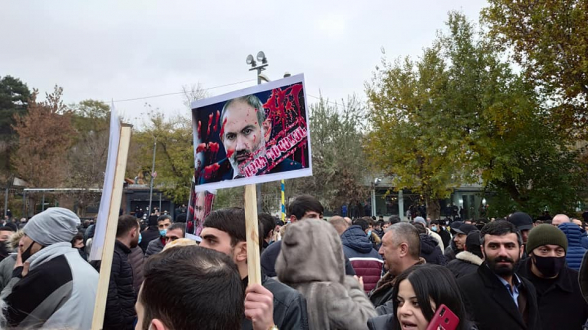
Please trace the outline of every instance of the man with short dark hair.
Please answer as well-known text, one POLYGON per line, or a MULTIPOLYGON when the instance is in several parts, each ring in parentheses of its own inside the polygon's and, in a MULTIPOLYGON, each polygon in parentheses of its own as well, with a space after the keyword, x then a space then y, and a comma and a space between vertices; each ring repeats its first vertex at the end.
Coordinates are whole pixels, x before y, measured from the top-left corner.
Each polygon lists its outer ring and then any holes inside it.
POLYGON ((169 249, 148 259, 146 263, 144 272, 145 280, 142 286, 136 306, 138 321, 135 329, 142 330, 166 330, 170 329, 179 330, 215 330, 219 329, 230 330, 239 330, 244 310, 244 292, 241 288, 241 280, 236 266, 226 255, 213 250, 206 249, 196 246, 185 246, 169 249))
MULTIPOLYGON (((247 287, 248 279, 247 250, 245 220, 245 213, 243 209, 231 208, 213 211, 206 217, 201 235, 202 239, 200 246, 224 253, 231 257, 236 264, 242 279, 243 288, 247 287)), ((263 329, 269 329, 275 325, 280 329, 308 329, 308 322, 305 299, 299 292, 281 283, 262 274, 262 286, 257 294, 273 296, 273 317, 270 309, 261 312, 268 317, 260 322, 257 326, 247 319, 243 320, 242 329, 263 329)))
MULTIPOLYGON (((115 246, 112 261, 112 265, 104 318, 103 329, 133 329, 134 322, 136 315, 134 307, 136 300, 136 293, 133 286, 133 270, 129 260, 131 249, 137 247, 139 238, 140 228, 137 218, 131 215, 124 215, 119 217, 116 236, 115 246)), ((100 269, 100 262, 92 263, 99 272, 100 269)))
POLYGON ((483 262, 483 256, 480 247, 480 231, 472 231, 467 236, 464 251, 458 253, 455 259, 448 263, 447 268, 452 271, 456 278, 456 279, 476 272, 478 268, 483 262))
MULTIPOLYGON (((385 269, 387 269, 387 273, 383 276, 377 284, 375 289, 370 292, 369 297, 371 302, 377 307, 383 305, 392 298, 392 293, 396 277, 404 271, 414 265, 425 263, 424 259, 420 257, 420 237, 416 228, 409 223, 401 222, 390 226, 383 237, 381 246, 378 253, 383 257, 385 269)), ((379 315, 384 313, 380 310, 378 310, 379 315)))
POLYGON ((263 234, 260 237, 260 245, 263 251, 269 246, 273 236, 274 230, 276 223, 276 219, 267 213, 259 213, 258 218, 261 226, 259 231, 263 234))
POLYGON ((165 239, 165 244, 176 240, 182 238, 184 238, 185 234, 185 223, 174 223, 166 230, 165 239))
POLYGON ((457 280, 464 304, 469 314, 480 330, 491 329, 537 329, 541 328, 536 291, 532 283, 523 277, 519 277, 515 272, 515 268, 522 254, 522 239, 516 228, 512 223, 505 221, 496 221, 488 224, 483 228, 480 234, 480 241, 485 261, 474 274, 467 275, 457 280))
POLYGON ((536 227, 529 232, 526 249, 529 256, 519 269, 519 274, 529 280, 536 287, 538 303, 543 329, 581 329, 583 324, 588 318, 588 304, 583 299, 578 281, 578 272, 566 266, 566 254, 568 247, 568 241, 564 233, 560 229, 544 224, 536 227))
POLYGON ((162 251, 165 244, 166 239, 165 237, 168 229, 172 224, 170 215, 162 215, 157 218, 157 224, 159 231, 160 236, 156 238, 149 242, 145 254, 146 257, 156 254, 162 251))
POLYGON ((448 262, 455 259, 456 255, 464 250, 464 248, 468 234, 473 231, 479 230, 473 225, 456 221, 451 225, 451 230, 455 233, 453 237, 452 243, 445 249, 444 254, 448 262))

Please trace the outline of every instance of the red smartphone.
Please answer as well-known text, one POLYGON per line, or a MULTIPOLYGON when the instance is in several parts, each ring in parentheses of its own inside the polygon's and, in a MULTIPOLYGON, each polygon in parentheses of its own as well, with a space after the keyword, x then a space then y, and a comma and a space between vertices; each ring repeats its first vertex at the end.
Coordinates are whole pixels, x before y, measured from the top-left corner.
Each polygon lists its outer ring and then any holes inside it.
POLYGON ((455 330, 459 324, 459 319, 448 307, 443 304, 441 304, 438 308, 430 322, 426 330, 455 330))

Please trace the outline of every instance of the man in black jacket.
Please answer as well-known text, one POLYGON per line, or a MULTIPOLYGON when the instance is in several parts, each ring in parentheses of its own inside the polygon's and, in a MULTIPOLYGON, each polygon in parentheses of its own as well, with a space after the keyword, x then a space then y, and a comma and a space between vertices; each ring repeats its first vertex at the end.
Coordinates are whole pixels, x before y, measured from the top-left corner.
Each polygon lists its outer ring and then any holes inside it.
POLYGON ((490 329, 507 329, 511 330, 522 329, 541 329, 540 319, 535 288, 526 278, 518 276, 515 272, 515 266, 519 260, 522 253, 522 239, 515 226, 507 221, 495 221, 486 225, 480 233, 482 250, 486 261, 478 268, 477 272, 460 278, 457 282, 468 313, 481 330, 490 329))
MULTIPOLYGON (((129 256, 131 249, 137 247, 138 243, 140 226, 136 218, 130 215, 122 215, 118 221, 117 232, 109 285, 103 327, 104 330, 113 329, 134 329, 134 321, 136 317, 135 307, 136 295, 133 285, 133 271, 129 260, 129 256)), ((94 265, 100 270, 98 262, 94 265)))
POLYGON ((551 225, 543 224, 532 229, 529 233, 526 249, 529 257, 520 267, 519 274, 532 282, 537 291, 539 308, 543 329, 580 329, 588 318, 588 305, 582 296, 578 280, 578 272, 565 266, 568 242, 564 233, 559 229, 551 225))
POLYGON ((480 247, 480 231, 471 231, 466 238, 466 243, 463 251, 457 254, 455 259, 447 264, 447 268, 452 271, 456 279, 477 272, 478 267, 483 263, 483 256, 480 247))
MULTIPOLYGON (((218 251, 229 255, 237 265, 240 274, 243 282, 243 291, 248 285, 247 251, 245 221, 245 214, 243 209, 235 208, 229 208, 213 211, 206 217, 201 235, 202 239, 200 246, 218 251)), ((298 291, 262 274, 262 282, 263 288, 258 288, 258 292, 264 290, 260 295, 273 296, 273 314, 269 305, 259 314, 267 316, 257 321, 244 318, 242 324, 242 329, 269 329, 275 325, 279 329, 308 329, 308 321, 306 300, 298 291)))

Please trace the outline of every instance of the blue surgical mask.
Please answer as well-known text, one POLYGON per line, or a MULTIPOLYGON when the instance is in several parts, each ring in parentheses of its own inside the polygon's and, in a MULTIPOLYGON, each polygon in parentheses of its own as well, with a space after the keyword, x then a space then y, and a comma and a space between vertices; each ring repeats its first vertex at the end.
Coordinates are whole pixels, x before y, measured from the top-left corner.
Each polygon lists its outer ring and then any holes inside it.
POLYGON ((139 235, 138 244, 140 244, 142 240, 142 234, 140 233, 139 235))
POLYGON ((372 233, 372 232, 370 229, 367 234, 368 237, 370 237, 372 233))
POLYGON ((437 226, 432 226, 431 230, 435 232, 437 232, 437 226))
POLYGON ((159 229, 160 235, 161 237, 162 235, 162 237, 166 235, 167 231, 166 229, 161 229, 160 231, 159 229))

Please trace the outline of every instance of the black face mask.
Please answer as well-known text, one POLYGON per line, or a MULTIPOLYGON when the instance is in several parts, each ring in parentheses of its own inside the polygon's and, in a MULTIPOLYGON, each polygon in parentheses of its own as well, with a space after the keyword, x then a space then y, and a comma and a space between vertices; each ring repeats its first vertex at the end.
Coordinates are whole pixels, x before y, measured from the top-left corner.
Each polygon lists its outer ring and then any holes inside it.
POLYGON ((32 248, 35 243, 34 240, 25 251, 21 254, 21 258, 23 263, 31 256, 31 252, 32 248))
POLYGON ((546 257, 534 256, 534 264, 541 274, 548 278, 555 277, 562 270, 565 265, 565 261, 566 261, 565 257, 546 257))

